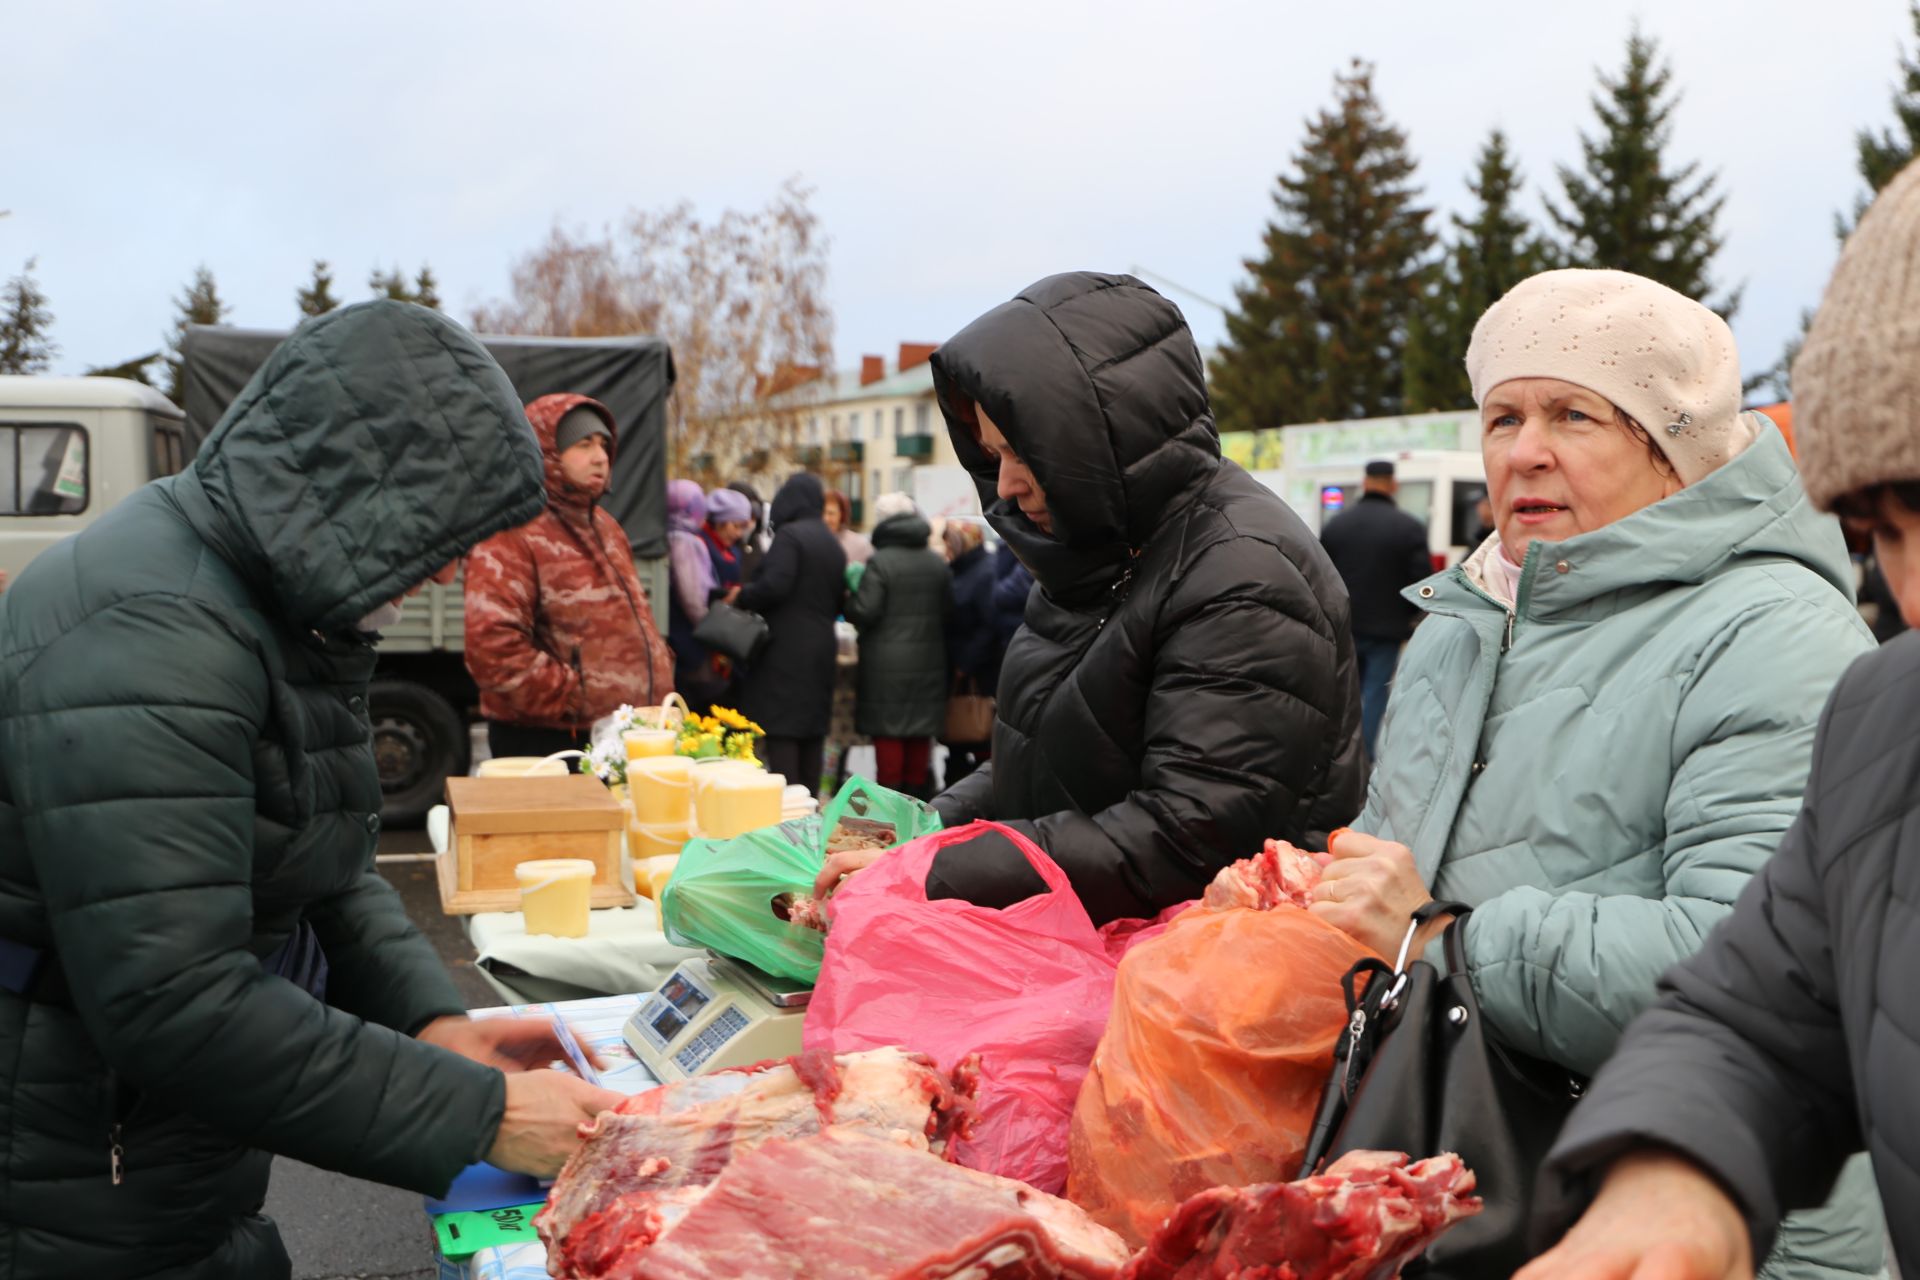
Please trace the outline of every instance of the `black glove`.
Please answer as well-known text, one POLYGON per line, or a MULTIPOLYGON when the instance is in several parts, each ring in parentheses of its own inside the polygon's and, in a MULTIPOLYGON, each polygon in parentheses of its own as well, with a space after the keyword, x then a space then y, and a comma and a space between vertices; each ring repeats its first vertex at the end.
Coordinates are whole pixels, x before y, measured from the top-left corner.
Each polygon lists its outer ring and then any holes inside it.
POLYGON ((924 882, 928 899, 958 899, 993 908, 1002 908, 1047 891, 1047 887, 1019 847, 998 830, 984 827, 978 835, 939 850, 924 882))

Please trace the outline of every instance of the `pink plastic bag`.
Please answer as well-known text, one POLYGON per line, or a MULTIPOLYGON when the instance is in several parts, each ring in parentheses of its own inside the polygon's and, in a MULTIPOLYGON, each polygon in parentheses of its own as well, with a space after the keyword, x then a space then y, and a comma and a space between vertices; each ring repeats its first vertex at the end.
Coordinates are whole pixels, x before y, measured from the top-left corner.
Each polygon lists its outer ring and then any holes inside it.
POLYGON ((946 1070, 971 1054, 980 1054, 979 1113, 972 1137, 953 1149, 959 1164, 1017 1179, 1056 1195, 1066 1181, 1068 1130, 1078 1091, 1106 1026, 1117 964, 1059 867, 1030 840, 998 824, 978 823, 924 836, 903 845, 852 878, 830 901, 831 922, 821 974, 805 1018, 804 1048, 846 1052, 897 1044, 931 1056, 946 1070), (927 900, 924 881, 939 850, 979 835, 985 827, 996 830, 1019 847, 1050 890, 1001 910, 955 900, 927 900))

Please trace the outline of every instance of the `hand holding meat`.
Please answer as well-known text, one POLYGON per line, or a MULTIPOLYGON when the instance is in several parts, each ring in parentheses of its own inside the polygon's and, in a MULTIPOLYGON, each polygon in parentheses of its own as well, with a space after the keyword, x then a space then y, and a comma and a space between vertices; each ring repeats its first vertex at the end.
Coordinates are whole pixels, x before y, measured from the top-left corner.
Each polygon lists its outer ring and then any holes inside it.
POLYGON ((1716 1182, 1685 1158, 1662 1151, 1625 1156, 1612 1167, 1595 1202, 1560 1244, 1519 1272, 1515 1280, 1750 1280, 1754 1276, 1750 1243, 1740 1211, 1716 1182))
POLYGON ((586 1083, 573 1075, 548 1069, 506 1075, 506 1108, 487 1160, 500 1168, 544 1178, 555 1177, 583 1143, 581 1129, 603 1112, 619 1106, 624 1095, 586 1083))
MULTIPOLYGON (((1406 935, 1413 911, 1432 900, 1407 847, 1348 830, 1334 831, 1329 842, 1330 857, 1313 892, 1312 912, 1386 958, 1395 958, 1406 935)), ((1417 957, 1422 947, 1442 930, 1450 917, 1441 917, 1423 926, 1409 955, 1417 957)))
MULTIPOLYGON (((475 1020, 462 1016, 448 1016, 434 1019, 419 1031, 416 1038, 509 1073, 533 1070, 567 1058, 567 1051, 556 1037, 551 1019, 501 1017, 475 1020)), ((606 1065, 591 1049, 587 1049, 596 1066, 606 1065)))

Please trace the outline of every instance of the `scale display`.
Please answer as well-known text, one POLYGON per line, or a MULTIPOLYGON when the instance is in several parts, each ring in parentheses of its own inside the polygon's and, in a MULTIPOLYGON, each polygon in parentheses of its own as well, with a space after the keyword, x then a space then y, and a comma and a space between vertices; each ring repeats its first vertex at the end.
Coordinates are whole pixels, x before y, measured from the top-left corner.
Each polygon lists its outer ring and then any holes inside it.
POLYGON ((638 1058, 663 1082, 688 1078, 703 1072, 746 1065, 799 1053, 805 1008, 810 989, 795 983, 786 983, 737 962, 715 957, 685 961, 655 990, 647 995, 624 1027, 624 1037, 638 1058))

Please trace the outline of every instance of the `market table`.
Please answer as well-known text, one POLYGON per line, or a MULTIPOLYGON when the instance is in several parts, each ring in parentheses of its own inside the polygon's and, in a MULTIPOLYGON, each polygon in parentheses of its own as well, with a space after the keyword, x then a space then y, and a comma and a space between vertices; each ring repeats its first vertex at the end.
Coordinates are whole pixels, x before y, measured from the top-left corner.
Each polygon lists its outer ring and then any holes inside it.
MULTIPOLYGON (((623 995, 580 1000, 540 1003, 470 1011, 473 1018, 513 1015, 562 1018, 581 1044, 611 1064, 600 1071, 600 1084, 609 1089, 635 1095, 659 1083, 634 1056, 620 1033, 624 1023, 640 1003, 640 995, 623 995)), ((485 1248, 464 1261, 455 1262, 438 1255, 438 1280, 546 1280, 546 1251, 537 1241, 485 1248)), ((448 1200, 457 1198, 464 1184, 486 1179, 500 1183, 516 1181, 522 1190, 505 1198, 512 1203, 526 1203, 544 1196, 531 1180, 503 1174, 489 1166, 476 1166, 458 1180, 448 1200)), ((492 1205, 474 1203, 474 1208, 500 1208, 502 1197, 495 1194, 492 1205)), ((439 1202, 428 1200, 429 1212, 439 1202)))
POLYGON ((595 910, 589 913, 589 933, 582 939, 527 934, 521 912, 483 912, 468 916, 468 935, 478 955, 475 963, 486 980, 510 1004, 580 1000, 595 997, 648 991, 658 986, 680 962, 705 952, 673 944, 663 934, 655 903, 640 897, 632 907, 595 910))

